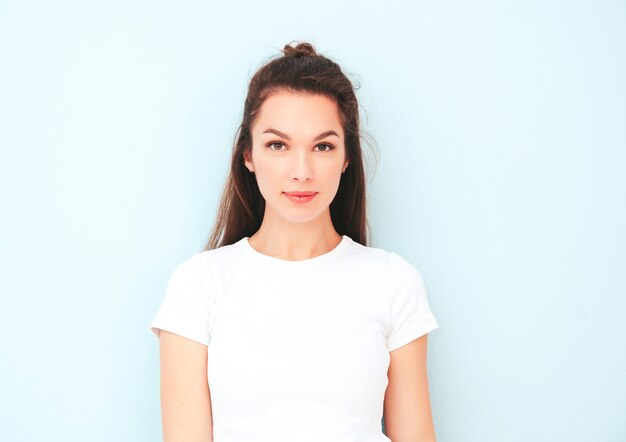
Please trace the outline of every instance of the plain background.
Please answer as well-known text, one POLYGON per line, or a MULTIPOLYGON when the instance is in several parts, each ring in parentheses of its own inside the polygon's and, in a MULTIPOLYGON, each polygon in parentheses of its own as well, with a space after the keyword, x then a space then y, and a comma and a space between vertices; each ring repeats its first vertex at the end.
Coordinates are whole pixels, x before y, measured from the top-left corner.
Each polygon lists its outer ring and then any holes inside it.
POLYGON ((396 251, 415 265, 423 275, 440 328, 430 335, 429 364, 433 413, 439 442, 566 441, 626 441, 626 4, 622 1, 329 2, 155 2, 144 0, 105 1, 4 1, 0 5, 0 438, 4 441, 160 441, 158 341, 148 330, 173 267, 203 247, 213 221, 249 79, 256 69, 292 40, 306 40, 339 63, 359 86, 363 126, 377 141, 381 159, 371 170, 369 210, 374 246, 396 251))

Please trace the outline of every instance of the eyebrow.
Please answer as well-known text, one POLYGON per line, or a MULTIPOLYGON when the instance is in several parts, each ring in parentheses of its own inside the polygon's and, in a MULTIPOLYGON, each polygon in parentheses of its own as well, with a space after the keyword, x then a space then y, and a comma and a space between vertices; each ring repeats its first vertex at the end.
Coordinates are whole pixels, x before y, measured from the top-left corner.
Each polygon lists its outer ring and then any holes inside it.
MULTIPOLYGON (((282 132, 275 129, 269 128, 263 132, 263 134, 268 133, 272 133, 288 140, 291 141, 291 138, 286 134, 282 132)), ((325 132, 324 132, 317 136, 314 140, 315 141, 322 139, 328 136, 334 135, 338 137, 340 136, 335 132, 336 131, 330 130, 325 132)))

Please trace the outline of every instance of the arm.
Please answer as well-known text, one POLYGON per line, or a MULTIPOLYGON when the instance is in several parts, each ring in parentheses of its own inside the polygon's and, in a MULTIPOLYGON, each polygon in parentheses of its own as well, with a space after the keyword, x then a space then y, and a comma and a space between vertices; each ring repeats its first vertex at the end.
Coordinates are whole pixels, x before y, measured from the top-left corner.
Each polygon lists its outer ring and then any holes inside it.
POLYGON ((212 442, 212 421, 210 395, 207 377, 207 346, 161 329, 160 334, 160 363, 161 377, 160 382, 163 437, 164 442, 212 442))
POLYGON ((430 404, 427 373, 427 343, 428 333, 391 352, 390 353, 390 364, 388 372, 389 381, 384 400, 384 425, 386 435, 394 442, 435 442, 435 435, 430 404))

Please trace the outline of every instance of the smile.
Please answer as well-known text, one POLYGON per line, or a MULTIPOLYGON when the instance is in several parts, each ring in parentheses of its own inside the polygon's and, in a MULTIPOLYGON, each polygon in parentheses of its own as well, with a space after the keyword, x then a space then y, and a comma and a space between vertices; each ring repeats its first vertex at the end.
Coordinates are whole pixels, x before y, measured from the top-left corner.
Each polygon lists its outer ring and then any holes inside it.
POLYGON ((291 193, 283 192, 284 195, 291 201, 298 204, 304 204, 310 202, 317 194, 317 192, 297 192, 291 193))

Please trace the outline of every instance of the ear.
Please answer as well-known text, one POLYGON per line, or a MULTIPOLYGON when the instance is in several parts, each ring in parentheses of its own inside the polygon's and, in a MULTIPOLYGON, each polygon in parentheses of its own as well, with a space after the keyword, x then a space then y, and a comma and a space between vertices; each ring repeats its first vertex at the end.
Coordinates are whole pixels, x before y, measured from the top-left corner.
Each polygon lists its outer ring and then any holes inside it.
POLYGON ((342 173, 345 172, 346 168, 348 167, 349 161, 346 161, 344 164, 343 168, 342 169, 342 173))
POLYGON ((248 150, 246 151, 244 151, 243 155, 244 159, 244 163, 247 168, 248 168, 250 172, 253 172, 254 171, 254 167, 253 167, 250 155, 250 151, 248 150))

